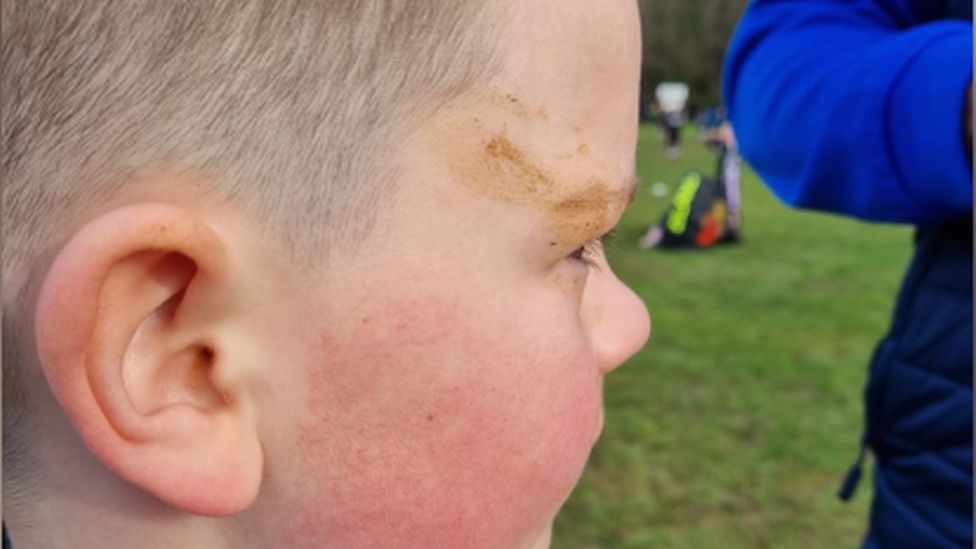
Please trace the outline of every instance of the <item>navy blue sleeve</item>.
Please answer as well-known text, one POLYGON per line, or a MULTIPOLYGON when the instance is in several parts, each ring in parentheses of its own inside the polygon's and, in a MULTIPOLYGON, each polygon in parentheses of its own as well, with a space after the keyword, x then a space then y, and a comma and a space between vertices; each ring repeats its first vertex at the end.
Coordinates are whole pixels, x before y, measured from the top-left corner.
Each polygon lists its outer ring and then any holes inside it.
POLYGON ((742 153, 779 198, 795 206, 842 213, 869 220, 931 224, 973 210, 972 168, 966 151, 963 124, 967 90, 972 79, 973 36, 971 22, 931 20, 938 15, 931 12, 941 3, 931 0, 755 0, 748 6, 729 47, 722 77, 725 100, 742 153))

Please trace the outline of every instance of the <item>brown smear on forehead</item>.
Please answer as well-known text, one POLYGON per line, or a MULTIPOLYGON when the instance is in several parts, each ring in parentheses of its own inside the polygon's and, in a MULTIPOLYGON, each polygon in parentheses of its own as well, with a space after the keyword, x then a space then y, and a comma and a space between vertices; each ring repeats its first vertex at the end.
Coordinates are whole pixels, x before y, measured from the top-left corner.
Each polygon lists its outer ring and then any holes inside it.
POLYGON ((481 194, 504 201, 519 201, 540 209, 545 214, 547 225, 560 239, 572 243, 591 238, 591 233, 605 223, 608 214, 611 191, 604 182, 590 181, 585 188, 568 194, 560 187, 552 174, 510 141, 503 133, 489 138, 483 149, 483 172, 461 178, 481 194))
MULTIPOLYGON (((573 182, 572 187, 555 173, 552 164, 541 161, 509 138, 506 125, 490 131, 485 121, 494 117, 487 114, 496 114, 517 124, 552 124, 544 108, 530 108, 512 94, 493 94, 465 114, 458 109, 438 133, 435 142, 457 181, 476 194, 495 200, 525 204, 543 213, 547 227, 554 233, 556 240, 551 245, 576 245, 596 236, 595 232, 605 226, 612 202, 619 198, 607 183, 595 177, 573 182), (487 106, 489 113, 481 114, 487 106)), ((581 142, 571 148, 568 156, 553 155, 553 161, 585 161, 591 152, 588 144, 581 142)))
POLYGON ((489 140, 484 149, 488 157, 493 160, 491 168, 499 175, 508 177, 516 186, 529 193, 538 193, 550 190, 555 186, 552 177, 527 158, 523 152, 515 147, 503 134, 489 140))

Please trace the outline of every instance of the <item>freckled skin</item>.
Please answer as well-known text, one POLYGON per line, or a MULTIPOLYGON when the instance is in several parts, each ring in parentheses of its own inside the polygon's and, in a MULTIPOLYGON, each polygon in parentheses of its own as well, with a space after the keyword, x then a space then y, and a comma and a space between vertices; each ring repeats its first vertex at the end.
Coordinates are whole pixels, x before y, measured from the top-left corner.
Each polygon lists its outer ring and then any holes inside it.
MULTIPOLYGON (((309 351, 298 368, 307 372, 308 402, 301 406, 300 451, 293 458, 304 475, 289 481, 282 490, 301 494, 287 514, 288 547, 318 547, 324 538, 335 548, 399 547, 407 548, 528 549, 545 542, 553 518, 579 478, 602 422, 601 389, 608 356, 598 357, 588 330, 620 320, 607 334, 632 333, 621 348, 633 353, 646 336, 646 310, 613 276, 594 276, 582 262, 565 260, 569 252, 602 233, 621 211, 630 188, 609 185, 598 160, 563 170, 524 144, 531 141, 505 132, 504 124, 474 123, 499 117, 468 107, 434 121, 409 152, 429 160, 403 176, 426 184, 402 193, 403 206, 389 215, 400 223, 375 232, 374 255, 367 264, 341 263, 351 282, 311 308, 305 317, 325 320, 300 328, 309 351), (581 308, 588 291, 595 301, 589 318, 581 308), (416 213, 433 204, 438 207, 419 218, 416 213), (610 315, 607 303, 627 311, 610 315)), ((579 143, 579 136, 569 131, 569 143, 579 143)))
POLYGON ((515 94, 495 90, 485 94, 485 99, 489 102, 522 120, 528 120, 549 121, 549 116, 547 109, 541 106, 535 107, 531 107, 527 105, 515 94))
POLYGON ((301 540, 331 539, 337 547, 386 547, 389 539, 400 539, 404 548, 518 548, 532 542, 523 533, 541 531, 550 517, 539 517, 537 509, 558 509, 578 479, 600 426, 600 376, 585 344, 549 348, 521 334, 532 333, 513 320, 509 326, 484 325, 479 319, 492 318, 491 311, 478 312, 486 306, 441 294, 421 298, 363 303, 363 309, 372 322, 353 339, 345 334, 321 333, 309 369, 330 374, 310 377, 310 412, 302 427, 302 453, 312 486, 318 487, 304 496, 289 546, 306 547, 301 540), (428 355, 464 357, 461 368, 428 361, 428 355), (356 432, 360 435, 336 445, 327 433, 356 432), (557 368, 534 366, 542 362, 561 365, 557 368), (524 384, 539 388, 526 396, 524 384), (522 373, 516 377, 506 374, 514 369, 522 373))
POLYGON ((630 189, 621 183, 633 173, 640 50, 636 4, 582 2, 571 27, 555 19, 571 2, 514 2, 514 22, 525 23, 506 43, 513 44, 545 27, 561 37, 537 37, 522 44, 497 89, 477 89, 441 108, 404 139, 400 171, 360 252, 341 257, 294 286, 301 322, 286 329, 295 342, 282 349, 280 367, 300 372, 298 382, 269 388, 276 409, 291 420, 265 426, 266 437, 283 441, 267 447, 266 505, 275 505, 274 542, 294 548, 540 549, 548 546, 552 520, 578 480, 601 425, 601 378, 639 349, 649 334, 646 308, 598 256, 593 270, 572 252, 607 229, 618 219, 630 189))

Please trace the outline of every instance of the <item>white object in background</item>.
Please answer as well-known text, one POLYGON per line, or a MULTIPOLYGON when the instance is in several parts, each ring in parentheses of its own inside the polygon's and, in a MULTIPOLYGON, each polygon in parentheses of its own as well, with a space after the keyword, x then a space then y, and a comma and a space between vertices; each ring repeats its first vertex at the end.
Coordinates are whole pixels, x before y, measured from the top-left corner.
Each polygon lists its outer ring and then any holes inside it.
POLYGON ((664 112, 683 112, 688 99, 689 91, 688 85, 682 82, 660 82, 655 89, 655 96, 660 109, 664 112))
POLYGON ((659 181, 652 184, 651 188, 651 192, 653 196, 660 198, 666 196, 668 191, 668 184, 659 181))

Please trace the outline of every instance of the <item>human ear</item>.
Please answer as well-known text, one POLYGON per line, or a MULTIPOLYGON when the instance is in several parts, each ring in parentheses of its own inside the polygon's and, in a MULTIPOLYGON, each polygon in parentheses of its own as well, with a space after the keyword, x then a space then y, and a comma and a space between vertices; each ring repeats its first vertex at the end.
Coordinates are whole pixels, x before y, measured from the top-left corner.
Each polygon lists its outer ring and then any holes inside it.
POLYGON ((232 344, 242 336, 234 321, 241 289, 226 244, 215 229, 187 210, 159 204, 138 204, 106 212, 77 231, 57 254, 41 285, 35 316, 35 336, 41 367, 54 395, 89 449, 115 474, 167 503, 197 514, 224 516, 245 509, 256 497, 261 478, 263 455, 245 382, 250 359, 232 344))

